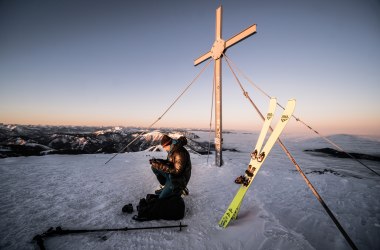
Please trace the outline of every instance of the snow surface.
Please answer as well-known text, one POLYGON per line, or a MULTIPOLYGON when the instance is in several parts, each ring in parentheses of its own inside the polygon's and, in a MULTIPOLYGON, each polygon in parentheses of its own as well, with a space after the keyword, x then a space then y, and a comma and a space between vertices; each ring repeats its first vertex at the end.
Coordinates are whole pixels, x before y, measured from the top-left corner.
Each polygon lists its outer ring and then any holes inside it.
MULTIPOLYGON (((251 150, 257 139, 257 133, 231 133, 224 135, 224 144, 230 148, 236 148, 241 152, 223 152, 224 164, 221 168, 214 166, 214 156, 191 154, 193 166, 192 177, 189 184, 190 195, 184 198, 186 205, 186 216, 181 222, 189 226, 180 232, 176 229, 164 229, 136 231, 80 234, 50 238, 45 241, 46 249, 324 249, 351 249, 345 240, 279 146, 275 146, 254 181, 244 200, 237 220, 231 222, 227 229, 219 228, 217 224, 239 187, 233 180, 243 173, 249 160, 251 150)), ((36 245, 31 242, 34 235, 43 233, 50 227, 61 226, 65 229, 138 227, 144 226, 178 225, 180 221, 152 221, 140 223, 132 220, 132 215, 122 213, 121 207, 130 202, 136 209, 139 199, 152 192, 159 186, 147 163, 150 158, 166 158, 165 152, 138 152, 121 154, 106 165, 103 164, 113 155, 100 154, 90 155, 51 155, 0 159, 0 249, 36 249, 36 245)), ((336 216, 359 249, 380 249, 380 178, 353 160, 319 156, 303 152, 302 150, 328 146, 319 138, 288 137, 282 139, 319 193, 336 216), (330 170, 321 175, 316 172, 326 170, 330 170)), ((348 151, 353 147, 361 153, 380 154, 380 141, 367 138, 339 136, 334 138, 348 151)), ((362 161, 368 165, 380 173, 380 162, 362 161)), ((208 133, 196 131, 201 140, 208 140, 208 133)))

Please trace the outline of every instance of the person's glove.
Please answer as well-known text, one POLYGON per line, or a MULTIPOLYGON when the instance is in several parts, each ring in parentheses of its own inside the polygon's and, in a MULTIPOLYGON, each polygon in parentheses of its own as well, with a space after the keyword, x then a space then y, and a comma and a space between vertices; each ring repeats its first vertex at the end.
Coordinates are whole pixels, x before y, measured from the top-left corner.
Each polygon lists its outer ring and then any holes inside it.
POLYGON ((150 159, 150 163, 152 167, 157 169, 162 165, 160 164, 163 164, 155 159, 151 160, 150 159))
POLYGON ((153 168, 159 169, 164 165, 165 165, 170 168, 172 166, 171 162, 167 161, 169 160, 160 159, 156 159, 154 158, 149 160, 150 163, 153 168))

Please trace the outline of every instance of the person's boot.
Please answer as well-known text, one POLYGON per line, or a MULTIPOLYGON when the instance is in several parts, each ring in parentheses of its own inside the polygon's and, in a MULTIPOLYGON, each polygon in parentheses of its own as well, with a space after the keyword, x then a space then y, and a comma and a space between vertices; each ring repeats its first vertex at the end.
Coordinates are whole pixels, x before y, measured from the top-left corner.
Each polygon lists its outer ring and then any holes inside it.
POLYGON ((186 196, 189 195, 189 191, 187 187, 185 187, 182 191, 182 195, 186 196))
POLYGON ((156 190, 155 191, 156 196, 157 195, 161 194, 161 193, 165 186, 164 185, 160 185, 160 188, 156 190))

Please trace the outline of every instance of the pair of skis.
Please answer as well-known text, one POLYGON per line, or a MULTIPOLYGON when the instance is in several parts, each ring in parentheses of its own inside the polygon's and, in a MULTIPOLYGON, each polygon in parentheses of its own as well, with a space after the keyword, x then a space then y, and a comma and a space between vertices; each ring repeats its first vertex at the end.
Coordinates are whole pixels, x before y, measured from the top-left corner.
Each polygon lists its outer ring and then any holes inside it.
POLYGON ((271 98, 267 115, 254 150, 251 155, 251 159, 248 167, 246 171, 244 176, 237 177, 236 182, 242 185, 219 222, 219 226, 224 228, 227 227, 231 219, 236 219, 242 202, 244 197, 254 178, 267 157, 272 148, 290 119, 294 111, 296 102, 294 99, 289 100, 279 122, 273 130, 266 143, 262 148, 264 140, 270 127, 271 122, 274 116, 274 113, 277 105, 277 101, 275 98, 271 98))

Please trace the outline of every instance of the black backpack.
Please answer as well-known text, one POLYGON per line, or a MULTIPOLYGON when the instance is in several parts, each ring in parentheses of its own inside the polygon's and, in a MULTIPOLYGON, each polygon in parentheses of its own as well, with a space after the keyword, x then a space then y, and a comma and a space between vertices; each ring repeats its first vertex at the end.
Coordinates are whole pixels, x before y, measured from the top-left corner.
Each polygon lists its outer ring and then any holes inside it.
POLYGON ((142 221, 163 219, 166 220, 179 220, 184 218, 185 212, 185 204, 183 198, 179 195, 173 195, 165 198, 159 199, 157 195, 148 194, 146 198, 141 199, 137 207, 138 215, 133 218, 136 220, 142 221))

